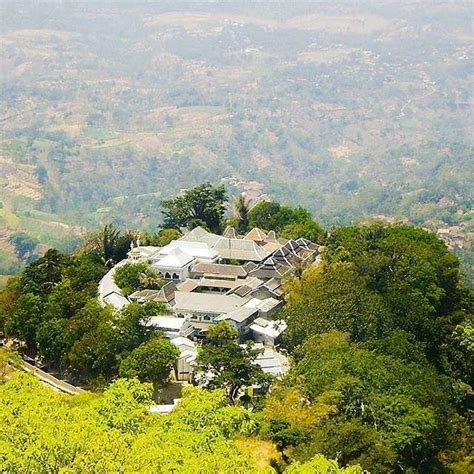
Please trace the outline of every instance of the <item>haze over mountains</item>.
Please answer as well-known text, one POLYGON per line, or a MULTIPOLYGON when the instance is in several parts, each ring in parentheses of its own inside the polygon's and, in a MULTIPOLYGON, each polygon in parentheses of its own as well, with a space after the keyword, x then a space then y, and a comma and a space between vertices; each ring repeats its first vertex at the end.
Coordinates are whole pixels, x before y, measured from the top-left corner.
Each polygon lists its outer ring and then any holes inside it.
POLYGON ((282 202, 308 207, 324 225, 342 224, 376 215, 398 218, 435 230, 454 227, 465 263, 471 264, 473 164, 472 153, 472 35, 470 2, 441 3, 415 2, 358 2, 342 4, 311 2, 107 2, 71 2, 3 1, 0 5, 1 52, 0 221, 0 274, 16 272, 19 252, 24 259, 48 245, 71 249, 83 231, 110 222, 127 228, 155 228, 161 221, 159 202, 183 188, 209 180, 215 183, 225 178, 232 192, 264 193, 282 202), (23 232, 40 244, 20 253, 15 235, 23 232))

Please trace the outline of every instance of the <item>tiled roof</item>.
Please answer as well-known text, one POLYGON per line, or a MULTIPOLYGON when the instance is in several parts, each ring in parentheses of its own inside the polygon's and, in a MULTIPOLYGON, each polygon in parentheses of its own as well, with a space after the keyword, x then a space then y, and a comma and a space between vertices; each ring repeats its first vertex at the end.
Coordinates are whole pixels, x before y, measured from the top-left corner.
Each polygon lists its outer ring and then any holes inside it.
POLYGON ((246 301, 236 295, 218 295, 202 293, 177 291, 175 294, 175 301, 174 312, 184 311, 182 312, 191 311, 206 312, 219 314, 228 312, 242 305, 246 301))
POLYGON ((247 276, 247 273, 242 266, 211 263, 197 263, 192 267, 191 272, 206 275, 227 276, 243 278, 247 276))
POLYGON ((251 229, 243 238, 247 240, 258 241, 263 241, 267 238, 267 234, 264 231, 257 227, 251 229))
POLYGON ((202 242, 207 244, 210 246, 214 245, 220 238, 220 236, 212 233, 199 226, 182 236, 179 240, 183 240, 193 242, 202 242))
POLYGON ((238 239, 230 239, 222 237, 215 245, 214 248, 218 253, 221 258, 235 260, 254 261, 259 262, 265 259, 270 253, 257 245, 252 240, 238 239))
POLYGON ((141 290, 137 291, 130 295, 130 299, 139 301, 140 302, 151 301, 167 303, 172 303, 174 299, 174 293, 176 290, 176 284, 173 282, 168 282, 159 290, 141 290))
POLYGON ((240 307, 233 310, 216 318, 217 322, 218 321, 232 320, 238 323, 244 322, 246 320, 258 312, 258 308, 252 308, 240 307))
POLYGON ((271 241, 272 242, 267 242, 261 246, 267 251, 267 252, 272 253, 281 248, 283 246, 280 243, 271 241))

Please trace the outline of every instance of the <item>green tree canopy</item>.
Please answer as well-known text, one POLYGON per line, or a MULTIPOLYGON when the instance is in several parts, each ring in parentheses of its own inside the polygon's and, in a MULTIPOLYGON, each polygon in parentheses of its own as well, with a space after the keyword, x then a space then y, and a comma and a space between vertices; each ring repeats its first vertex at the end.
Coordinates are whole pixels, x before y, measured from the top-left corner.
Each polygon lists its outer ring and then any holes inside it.
POLYGON ((391 328, 390 314, 385 307, 382 298, 376 293, 367 288, 364 281, 353 269, 351 265, 343 264, 328 266, 320 266, 316 268, 311 268, 304 272, 302 278, 291 283, 287 299, 288 303, 281 314, 288 324, 288 329, 284 336, 290 347, 294 347, 303 342, 312 335, 320 334, 334 329, 350 333, 353 340, 360 341, 382 337, 387 334, 391 328))
POLYGON ((364 280, 368 289, 375 292, 381 296, 386 307, 392 315, 394 326, 414 334, 418 340, 426 343, 427 352, 433 360, 439 359, 442 340, 450 334, 453 328, 450 315, 458 310, 458 321, 463 317, 459 314, 467 311, 465 302, 470 298, 465 298, 459 274, 459 261, 434 234, 406 225, 387 225, 380 222, 367 226, 334 229, 328 239, 324 258, 330 263, 341 262, 351 263, 356 273, 364 280))
POLYGON ((182 234, 178 229, 172 228, 165 228, 156 233, 146 232, 140 232, 141 245, 161 246, 160 247, 168 245, 172 240, 176 240, 180 238, 182 234))
POLYGON ((136 380, 117 380, 101 395, 83 394, 72 396, 57 393, 44 386, 31 375, 17 372, 0 386, 0 422, 2 426, 0 472, 82 472, 86 473, 173 472, 180 473, 211 472, 231 472, 242 473, 255 471, 249 456, 242 453, 232 438, 239 436, 247 436, 253 432, 255 423, 250 412, 240 407, 228 407, 224 390, 209 392, 191 387, 183 389, 183 398, 175 411, 166 417, 153 415, 147 411, 151 401, 151 385, 141 384, 136 380))
POLYGON ((457 396, 448 379, 438 375, 433 367, 400 360, 394 357, 375 353, 350 343, 348 336, 337 332, 333 332, 310 338, 295 356, 298 361, 287 382, 301 387, 312 403, 332 399, 338 411, 324 420, 309 441, 298 446, 295 454, 305 459, 319 452, 331 457, 339 455, 342 463, 357 462, 367 469, 379 472, 391 470, 397 465, 407 468, 431 470, 437 468, 440 452, 448 447, 455 450, 462 446, 461 433, 465 429, 454 408, 454 403, 457 396))
POLYGON ((264 375, 260 367, 256 366, 253 362, 259 354, 258 350, 253 349, 250 343, 245 347, 241 347, 238 343, 238 332, 226 322, 222 322, 209 328, 208 335, 208 341, 202 348, 198 358, 198 370, 208 379, 207 386, 212 389, 217 388, 225 388, 230 400, 234 401, 238 398, 240 390, 244 387, 257 383, 262 383, 265 379, 264 375))
POLYGON ((35 249, 39 243, 38 239, 30 237, 29 235, 24 232, 16 232, 10 236, 10 240, 15 247, 17 254, 21 259, 32 253, 35 249))
POLYGON ((159 289, 163 285, 163 281, 153 269, 146 263, 141 262, 136 263, 127 263, 117 268, 114 274, 115 283, 119 286, 125 296, 127 296, 135 291, 142 289, 159 289))
POLYGON ((179 355, 179 350, 168 340, 161 336, 155 336, 135 349, 121 362, 119 372, 121 377, 131 378, 136 377, 143 382, 151 382, 155 384, 163 384, 167 381, 179 355))
POLYGON ((214 186, 210 183, 206 183, 188 190, 181 195, 174 198, 163 201, 162 204, 165 227, 176 228, 189 227, 192 222, 197 220, 203 222, 212 232, 219 232, 222 230, 223 218, 225 210, 225 204, 227 200, 227 195, 224 186, 214 186))

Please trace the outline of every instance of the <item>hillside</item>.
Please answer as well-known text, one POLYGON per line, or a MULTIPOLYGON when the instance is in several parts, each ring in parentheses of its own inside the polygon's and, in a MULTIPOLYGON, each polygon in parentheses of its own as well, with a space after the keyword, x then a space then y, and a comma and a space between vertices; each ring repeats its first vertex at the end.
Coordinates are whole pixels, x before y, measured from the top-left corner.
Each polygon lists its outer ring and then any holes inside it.
POLYGON ((473 186, 471 69, 472 39, 469 2, 430 5, 408 2, 340 4, 305 2, 258 3, 243 1, 221 3, 193 2, 94 2, 61 3, 57 2, 3 1, 0 7, 1 76, 0 197, 0 273, 14 273, 19 265, 10 238, 23 231, 43 244, 69 250, 86 230, 111 221, 120 227, 153 228, 161 222, 160 201, 179 190, 206 180, 227 182, 232 189, 305 206, 326 226, 348 223, 376 215, 403 219, 434 230, 455 226, 458 252, 472 265, 472 190, 473 186))

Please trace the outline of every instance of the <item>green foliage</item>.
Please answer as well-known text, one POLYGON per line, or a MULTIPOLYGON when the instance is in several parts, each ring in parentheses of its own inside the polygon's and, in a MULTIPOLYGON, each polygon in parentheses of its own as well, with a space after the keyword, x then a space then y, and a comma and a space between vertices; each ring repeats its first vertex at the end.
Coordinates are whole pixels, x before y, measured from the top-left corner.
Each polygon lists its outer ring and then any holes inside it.
POLYGON ((29 292, 42 297, 46 294, 49 294, 52 290, 60 281, 65 271, 72 262, 71 257, 65 255, 54 249, 49 249, 45 255, 34 262, 27 267, 22 274, 20 281, 23 293, 29 292))
POLYGON ((69 334, 67 330, 67 321, 64 319, 51 319, 44 322, 38 327, 36 335, 36 344, 37 342, 39 352, 47 362, 53 365, 58 366, 70 347, 70 341, 69 334))
POLYGON ((0 384, 4 380, 8 372, 15 369, 19 369, 21 366, 21 359, 17 353, 10 350, 4 347, 0 347, 0 384))
POLYGON ((267 383, 261 368, 252 363, 258 355, 259 351, 252 348, 251 342, 245 347, 240 347, 238 343, 238 332, 226 322, 222 322, 209 328, 208 335, 208 341, 202 348, 198 358, 198 370, 202 372, 208 379, 207 386, 212 389, 217 388, 225 388, 228 396, 231 401, 236 401, 242 388, 257 383, 267 383))
POLYGON ((312 222, 312 217, 309 211, 300 207, 296 208, 281 205, 276 202, 261 202, 253 207, 248 214, 249 223, 250 227, 258 227, 267 230, 273 230, 278 233, 282 231, 287 226, 312 222))
POLYGON ((142 384, 135 378, 129 380, 119 379, 109 386, 102 397, 98 402, 97 407, 97 411, 105 425, 110 428, 117 429, 124 433, 135 433, 138 431, 145 420, 147 412, 147 405, 150 405, 152 401, 152 387, 146 384, 142 384))
POLYGON ((334 329, 350 333, 354 341, 361 341, 383 337, 391 328, 389 315, 380 296, 366 287, 362 278, 355 273, 351 265, 338 264, 327 267, 322 266, 309 269, 305 272, 300 280, 292 282, 287 305, 282 312, 282 316, 288 321, 288 329, 285 335, 287 342, 291 347, 295 347, 312 335, 324 333, 334 329))
POLYGON ((82 395, 71 397, 53 392, 29 375, 18 372, 0 387, 0 422, 2 426, 0 437, 0 471, 5 472, 82 472, 86 473, 173 472, 179 473, 204 472, 231 472, 240 473, 251 472, 253 468, 249 459, 240 452, 230 437, 237 434, 246 435, 252 425, 252 415, 242 408, 226 406, 225 395, 222 391, 208 392, 193 388, 184 390, 182 401, 175 412, 165 417, 152 415, 146 410, 150 403, 151 386, 139 384, 136 380, 117 380, 99 398, 82 395))
POLYGON ((249 229, 249 214, 250 210, 249 203, 246 198, 244 194, 241 194, 235 201, 234 205, 235 209, 235 227, 238 233, 245 234, 249 229))
POLYGON ((309 461, 304 463, 296 462, 290 465, 289 468, 285 470, 285 474, 363 474, 363 469, 359 466, 349 466, 345 468, 339 468, 337 461, 328 459, 319 454, 315 456, 309 461))
POLYGON ((311 219, 309 219, 302 222, 296 222, 285 225, 278 234, 283 238, 292 239, 305 238, 313 242, 318 243, 323 243, 324 239, 325 233, 324 229, 317 223, 311 219))
POLYGON ((162 203, 165 227, 176 228, 188 227, 192 228, 203 223, 213 232, 219 232, 222 228, 223 218, 225 210, 225 204, 227 200, 227 195, 224 186, 214 186, 210 183, 206 183, 191 189, 187 190, 182 194, 172 199, 165 200, 162 203))
POLYGON ((137 263, 128 263, 117 268, 114 274, 115 283, 119 286, 125 296, 129 295, 135 291, 143 289, 157 289, 161 288, 163 281, 149 265, 143 262, 137 263))
POLYGON ((11 309, 8 317, 5 322, 5 331, 7 335, 19 338, 25 341, 27 345, 33 348, 36 346, 36 331, 44 319, 44 309, 42 299, 38 296, 31 293, 25 293, 18 297, 11 309))
POLYGON ((11 235, 10 240, 16 248, 17 255, 22 259, 33 252, 37 246, 39 242, 37 239, 31 237, 24 232, 17 232, 11 235))
POLYGON ((389 226, 379 223, 370 226, 341 228, 335 229, 328 240, 324 259, 333 264, 341 261, 350 264, 354 270, 364 281, 367 288, 380 296, 390 315, 393 326, 414 334, 417 340, 426 343, 427 353, 434 362, 440 357, 441 340, 450 332, 449 315, 456 311, 464 312, 467 308, 461 284, 458 260, 435 235, 423 230, 404 225, 389 226))
POLYGON ((317 243, 323 243, 325 235, 324 229, 317 223, 313 219, 309 211, 301 207, 293 208, 281 205, 276 202, 261 202, 253 207, 248 213, 248 227, 258 227, 268 231, 273 229, 281 238, 292 239, 305 238, 317 243))
POLYGON ((133 236, 130 232, 124 234, 112 224, 107 224, 100 231, 93 234, 82 244, 79 250, 79 253, 92 254, 96 253, 105 265, 110 268, 113 264, 125 259, 130 248, 133 236))
POLYGON ((136 377, 143 382, 152 382, 155 384, 163 384, 168 380, 170 373, 176 362, 179 355, 179 350, 165 338, 157 336, 140 345, 135 349, 121 362, 119 372, 121 377, 131 378, 136 377))
POLYGON ((128 354, 147 340, 150 335, 145 325, 149 317, 159 313, 162 309, 158 303, 148 303, 144 305, 133 303, 123 308, 121 312, 112 312, 110 308, 101 308, 96 301, 90 301, 70 322, 70 329, 73 333, 73 343, 67 355, 68 364, 79 379, 86 380, 102 378, 109 381, 118 374, 120 363, 128 354))
POLYGON ((141 245, 145 245, 156 246, 162 247, 168 245, 172 240, 176 240, 180 238, 182 234, 178 229, 170 228, 165 228, 156 233, 145 232, 141 232, 140 235, 141 245))
POLYGON ((405 361, 390 356, 378 354, 350 344, 348 336, 335 332, 310 338, 298 352, 298 362, 288 382, 302 386, 305 394, 314 402, 329 396, 337 401, 337 412, 324 420, 309 441, 298 446, 295 452, 297 457, 307 458, 319 452, 334 458, 339 452, 342 463, 356 462, 373 472, 385 472, 397 465, 407 468, 434 469, 438 466, 437 454, 448 446, 452 449, 458 449, 464 441, 459 438, 464 423, 458 416, 454 407, 455 394, 449 380, 437 374, 433 367, 405 361))

